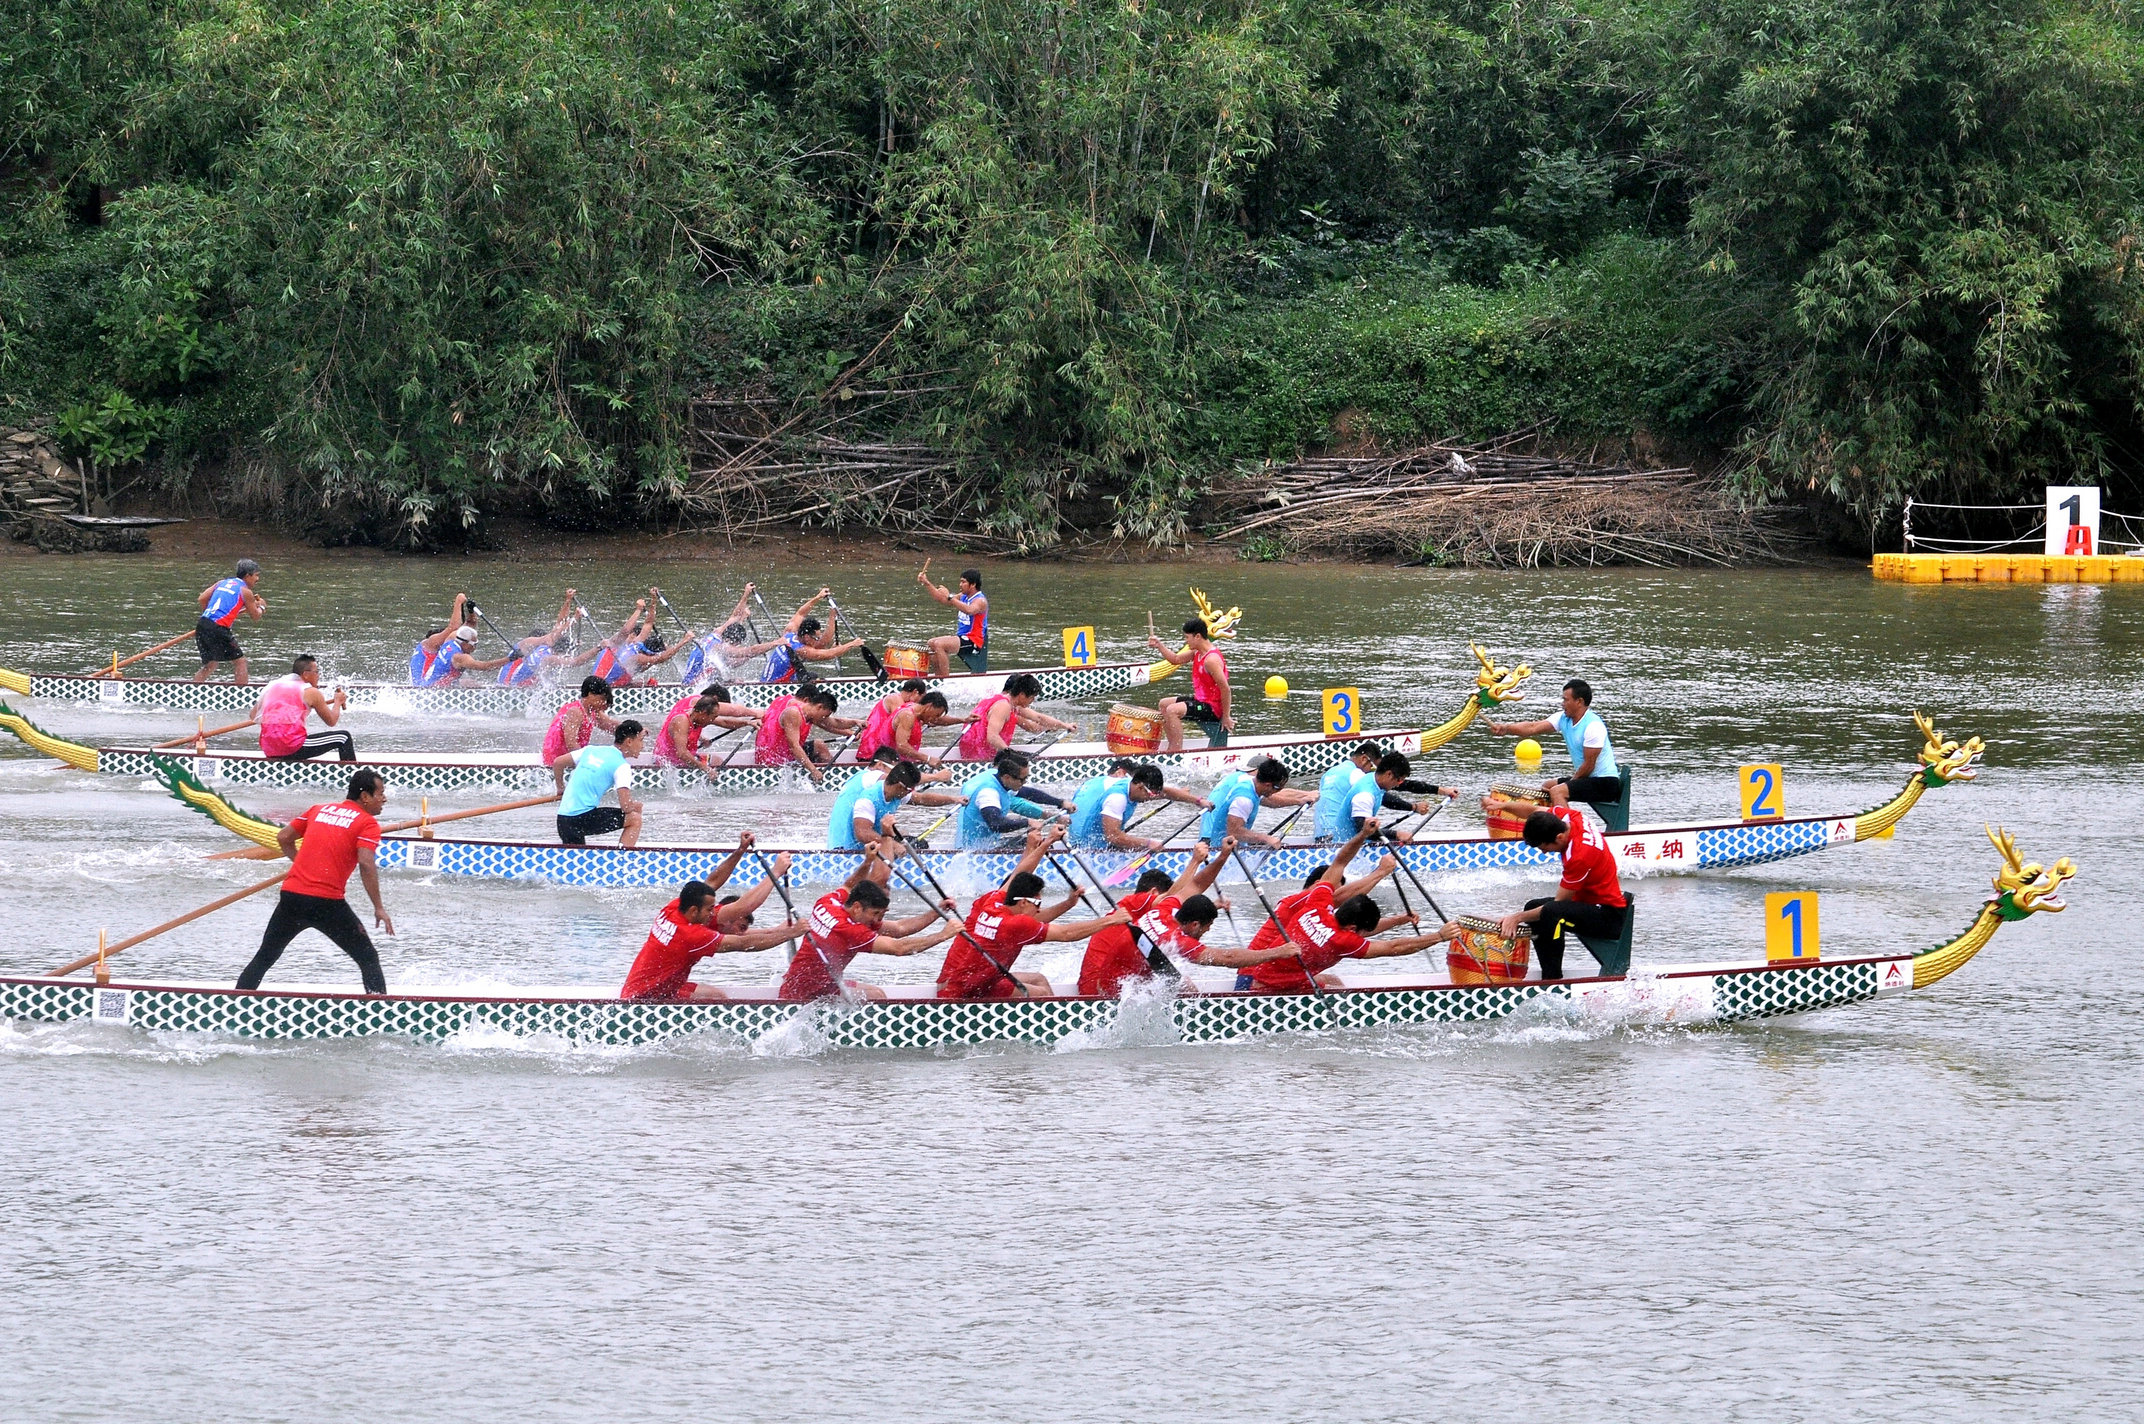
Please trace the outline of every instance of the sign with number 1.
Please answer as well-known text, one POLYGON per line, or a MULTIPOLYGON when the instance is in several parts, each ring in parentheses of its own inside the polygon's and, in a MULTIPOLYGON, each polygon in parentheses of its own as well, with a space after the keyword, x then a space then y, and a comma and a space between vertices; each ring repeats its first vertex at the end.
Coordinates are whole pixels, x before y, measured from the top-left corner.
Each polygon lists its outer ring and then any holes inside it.
POLYGON ((1768 894, 1765 899, 1767 960, 1771 962, 1816 960, 1819 956, 1818 895, 1814 892, 1780 892, 1768 894))
POLYGON ((1746 764, 1739 768, 1742 820, 1776 819, 1784 817, 1782 769, 1780 764, 1746 764))
POLYGON ((1092 626, 1063 628, 1064 666, 1069 667, 1091 667, 1099 661, 1095 632, 1092 626))
POLYGON ((1361 719, 1360 694, 1358 688, 1326 688, 1322 694, 1323 727, 1325 735, 1332 737, 1358 735, 1361 719))

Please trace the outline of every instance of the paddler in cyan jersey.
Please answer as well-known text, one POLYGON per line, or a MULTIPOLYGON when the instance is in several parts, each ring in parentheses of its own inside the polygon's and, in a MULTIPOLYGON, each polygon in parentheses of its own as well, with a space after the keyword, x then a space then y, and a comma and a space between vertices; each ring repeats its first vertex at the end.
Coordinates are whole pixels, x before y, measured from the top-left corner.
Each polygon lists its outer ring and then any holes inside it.
POLYGON ((957 613, 955 634, 932 637, 927 646, 931 671, 936 677, 950 676, 950 659, 958 657, 966 671, 975 675, 988 672, 987 631, 989 604, 983 590, 981 572, 977 569, 965 569, 959 576, 957 592, 928 580, 928 559, 917 580, 937 602, 953 607, 957 613))
MULTIPOLYGON (((1320 840, 1338 840, 1352 834, 1386 807, 1410 816, 1427 810, 1427 804, 1410 801, 1401 791, 1418 788, 1426 794, 1457 798, 1457 788, 1441 789, 1430 783, 1413 780, 1410 760, 1401 753, 1380 751, 1376 743, 1360 743, 1343 766, 1353 770, 1336 799, 1327 796, 1331 773, 1321 781, 1316 817, 1317 834, 1320 840), (1365 768, 1365 747, 1376 753, 1374 760, 1365 768)), ((1396 843, 1411 839, 1406 831, 1388 833, 1396 843)))
POLYGON ((796 682, 808 677, 808 664, 836 661, 842 656, 863 646, 861 638, 830 646, 821 640, 825 625, 810 612, 818 603, 831 597, 830 589, 824 587, 798 607, 768 655, 764 681, 771 683, 796 682))
POLYGON ((1160 767, 1121 756, 1112 762, 1104 775, 1089 779, 1075 795, 1068 839, 1073 845, 1085 848, 1112 848, 1135 851, 1161 849, 1161 839, 1127 834, 1124 828, 1131 806, 1164 799, 1211 810, 1212 802, 1194 793, 1167 786, 1160 767))
POLYGON ((234 686, 248 684, 248 660, 231 629, 241 612, 259 621, 267 606, 255 590, 262 574, 258 563, 249 558, 237 560, 233 576, 216 582, 204 589, 197 601, 199 612, 195 634, 201 662, 191 681, 202 684, 224 663, 231 663, 234 686))
POLYGON ((946 916, 929 910, 901 920, 889 920, 888 865, 873 850, 866 852, 863 862, 841 887, 820 898, 806 915, 807 931, 795 954, 777 995, 783 1002, 809 1002, 843 996, 845 987, 864 999, 883 1000, 886 992, 876 986, 845 980, 845 974, 856 955, 866 953, 900 957, 922 953, 943 943, 958 931, 957 908, 950 900, 940 902, 946 916))
POLYGON ((639 721, 628 719, 617 724, 612 747, 586 747, 567 751, 550 764, 561 795, 555 825, 562 845, 585 845, 589 836, 621 832, 621 847, 635 847, 643 820, 641 804, 632 794, 633 762, 643 754, 646 733, 639 721), (601 800, 615 790, 618 806, 601 806, 601 800))
POLYGON ((1076 892, 1046 910, 1040 902, 1046 883, 1034 872, 1060 831, 1059 827, 1030 833, 1026 852, 1003 887, 974 900, 962 931, 954 936, 936 983, 938 999, 992 1000, 1019 997, 1048 997, 1054 992, 1044 973, 1015 973, 1012 968, 1023 948, 1034 943, 1078 941, 1112 925, 1128 923, 1130 917, 1120 911, 1078 922, 1055 923, 1080 900, 1076 892))
POLYGON ((1040 823, 1067 815, 1066 803, 1052 793, 1026 784, 1031 760, 1018 750, 1000 751, 990 768, 969 779, 960 789, 967 803, 957 819, 957 849, 993 849, 1003 847, 1008 836, 1028 833, 1040 823))
POLYGON ((291 761, 309 760, 333 751, 343 763, 358 760, 350 733, 335 728, 346 705, 346 692, 338 687, 332 699, 320 691, 318 663, 313 654, 302 654, 293 660, 292 673, 268 683, 253 711, 263 755, 273 759, 291 761), (328 729, 308 736, 305 722, 309 713, 317 713, 328 729))
POLYGON ((1527 722, 1489 724, 1489 730, 1498 736, 1525 737, 1558 733, 1565 742, 1574 769, 1570 775, 1548 784, 1551 802, 1560 805, 1574 799, 1597 805, 1619 803, 1622 791, 1619 769, 1605 723, 1591 707, 1593 696, 1589 683, 1575 678, 1566 683, 1562 691, 1562 710, 1553 718, 1527 722))
MULTIPOLYGON (((1236 850, 1234 839, 1226 839, 1209 863, 1207 847, 1194 846, 1184 873, 1173 880, 1163 871, 1149 870, 1140 875, 1133 892, 1118 899, 1117 909, 1133 918, 1129 925, 1108 927, 1093 935, 1082 963, 1079 985, 1081 995, 1119 997, 1126 986, 1149 981, 1153 974, 1146 952, 1150 946, 1195 964, 1243 969, 1293 955, 1293 949, 1285 946, 1258 951, 1242 948, 1209 947, 1203 941, 1227 901, 1215 901, 1205 893, 1236 850)), ((1187 979, 1178 986, 1179 994, 1199 992, 1187 979)))
POLYGON ((497 679, 499 686, 532 686, 546 673, 567 668, 588 660, 588 655, 577 656, 559 649, 570 629, 577 592, 569 587, 557 618, 549 628, 536 628, 516 643, 513 656, 500 668, 497 679))
POLYGON ((1264 806, 1289 806, 1310 804, 1318 798, 1315 791, 1286 789, 1291 774, 1285 764, 1270 756, 1259 763, 1252 772, 1237 771, 1223 778, 1208 796, 1212 806, 1201 827, 1200 842, 1217 847, 1225 838, 1234 837, 1239 843, 1276 847, 1282 843, 1274 837, 1255 829, 1257 814, 1264 806))
POLYGON ((921 791, 922 771, 917 762, 895 758, 889 748, 881 748, 877 756, 887 758, 890 764, 858 772, 838 795, 828 822, 828 848, 838 850, 874 849, 891 860, 904 852, 889 818, 905 804, 929 806, 964 806, 967 797, 958 793, 921 791))
POLYGON ((1184 749, 1184 721, 1197 721, 1206 733, 1210 747, 1225 747, 1234 728, 1230 682, 1225 656, 1219 651, 1203 618, 1191 618, 1181 626, 1187 643, 1183 651, 1172 650, 1150 633, 1149 646, 1176 667, 1190 665, 1192 676, 1191 697, 1163 697, 1158 708, 1163 720, 1166 750, 1174 752, 1184 749))
POLYGON ((416 644, 409 662, 411 685, 418 688, 453 687, 464 674, 497 670, 511 660, 511 656, 488 661, 475 658, 473 650, 478 640, 478 631, 469 620, 467 594, 458 592, 454 600, 447 625, 432 631, 416 644))

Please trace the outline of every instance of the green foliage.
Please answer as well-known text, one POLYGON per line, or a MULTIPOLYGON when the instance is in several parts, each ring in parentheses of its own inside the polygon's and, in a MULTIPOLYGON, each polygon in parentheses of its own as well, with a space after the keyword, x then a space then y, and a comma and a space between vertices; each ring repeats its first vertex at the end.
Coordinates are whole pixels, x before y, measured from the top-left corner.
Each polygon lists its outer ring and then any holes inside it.
POLYGON ((100 469, 131 464, 143 458, 170 414, 163 406, 139 404, 121 390, 109 390, 100 403, 81 403, 59 411, 53 429, 67 453, 92 458, 100 469))

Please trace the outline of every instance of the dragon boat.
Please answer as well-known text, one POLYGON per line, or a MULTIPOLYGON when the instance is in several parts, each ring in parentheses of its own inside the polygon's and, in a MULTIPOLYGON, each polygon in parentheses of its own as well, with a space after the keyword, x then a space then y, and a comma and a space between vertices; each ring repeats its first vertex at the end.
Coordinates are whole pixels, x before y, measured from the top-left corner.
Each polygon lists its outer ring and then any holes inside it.
POLYGON ((370 996, 321 985, 246 992, 204 983, 88 982, 46 976, 0 978, 0 1015, 23 1022, 120 1024, 149 1032, 215 1033, 253 1039, 317 1040, 393 1036, 437 1043, 475 1030, 598 1045, 640 1045, 691 1035, 721 1035, 752 1043, 781 1034, 843 1048, 918 1050, 1007 1042, 1047 1045, 1117 1032, 1142 1040, 1215 1041, 1258 1036, 1493 1021, 1531 1010, 1683 1024, 1727 1024, 1833 1008, 1927 988, 1966 965, 2005 924, 2065 908, 2059 892, 2077 870, 2066 857, 2049 867, 2024 862, 2007 832, 1988 831, 2002 858, 1991 895, 1964 932, 1934 947, 1837 958, 1677 964, 1622 975, 1550 982, 1453 983, 1449 976, 1349 975, 1338 989, 1295 995, 1203 991, 1146 1003, 1078 996, 942 1002, 922 990, 889 990, 885 1000, 802 1005, 779 1002, 767 991, 710 1002, 628 1002, 578 986, 504 994, 419 993, 370 996))
MULTIPOLYGON (((265 684, 196 683, 184 680, 29 673, 0 668, 0 690, 51 701, 181 712, 250 712, 265 684)), ((342 682, 350 708, 399 715, 451 714, 508 717, 546 716, 578 692, 578 681, 517 687, 481 683, 429 688, 374 682, 342 682)), ((1119 693, 1165 677, 1175 668, 1163 662, 1010 669, 1002 672, 923 679, 956 706, 971 705, 1000 690, 1006 678, 1020 672, 1032 673, 1043 685, 1042 701, 1059 702, 1119 693)), ((613 715, 642 717, 667 711, 689 688, 679 683, 625 684, 613 689, 613 715)), ((817 679, 846 702, 883 696, 890 684, 868 676, 817 679)), ((733 701, 761 709, 796 683, 730 682, 733 701)))
MULTIPOLYGON (((1725 869, 1768 863, 1887 836, 1929 789, 1975 780, 1983 747, 1978 737, 1963 743, 1946 737, 1918 711, 1912 716, 1923 741, 1915 770, 1890 800, 1854 816, 1782 818, 1639 828, 1606 836, 1625 874, 1725 869)), ((384 837, 377 853, 380 868, 484 879, 525 880, 588 887, 671 887, 708 876, 733 848, 713 846, 645 845, 634 848, 443 837, 420 833, 384 837)), ((1398 848, 1400 860, 1418 875, 1507 869, 1547 870, 1557 859, 1516 839, 1459 837, 1416 840, 1398 848)), ((156 773, 176 799, 257 846, 274 848, 279 824, 245 811, 197 780, 180 764, 165 761, 156 773)), ((1015 851, 923 852, 931 872, 950 885, 995 886, 1011 873, 1019 856, 1015 851)), ((789 847, 792 880, 809 885, 838 884, 859 867, 860 852, 789 847)), ((1331 847, 1292 843, 1259 855, 1260 878, 1296 882, 1327 861, 1331 847)), ((1149 857, 1116 850, 1083 850, 1087 863, 1106 878, 1136 860, 1174 875, 1183 872, 1189 850, 1164 851, 1149 857)), ((761 879, 760 866, 748 859, 731 875, 732 888, 746 889, 761 879)), ((1383 852, 1366 850, 1357 865, 1366 872, 1383 852)), ((1227 869, 1221 882, 1241 881, 1240 870, 1227 869)), ((769 856, 785 848, 760 847, 769 856)))
MULTIPOLYGON (((539 753, 373 753, 354 763, 273 759, 256 750, 200 751, 180 756, 148 746, 94 747, 52 735, 0 700, 0 724, 36 751, 86 772, 148 778, 166 761, 178 761, 199 781, 252 786, 337 788, 359 767, 378 769, 393 790, 425 792, 482 789, 539 789, 552 781, 539 753)), ((1345 735, 1276 735, 1233 738, 1219 748, 1192 739, 1183 752, 1142 754, 1173 777, 1210 780, 1269 757, 1281 759, 1295 777, 1316 777, 1345 757, 1350 747, 1367 737, 1410 756, 1440 748, 1464 731, 1484 710, 1510 700, 1531 673, 1530 667, 1502 668, 1481 647, 1469 645, 1479 665, 1474 688, 1453 718, 1429 730, 1353 731, 1345 735)), ((636 779, 643 789, 657 779, 668 788, 710 787, 721 792, 781 792, 813 789, 813 782, 793 763, 759 765, 754 750, 742 746, 731 760, 710 769, 658 766, 651 757, 640 762, 636 779)), ((1057 743, 1035 748, 1037 782, 1080 782, 1105 772, 1115 756, 1104 742, 1057 743)), ((837 791, 860 767, 853 760, 826 767, 817 789, 837 791)), ((982 769, 983 762, 947 761, 957 775, 982 769)))

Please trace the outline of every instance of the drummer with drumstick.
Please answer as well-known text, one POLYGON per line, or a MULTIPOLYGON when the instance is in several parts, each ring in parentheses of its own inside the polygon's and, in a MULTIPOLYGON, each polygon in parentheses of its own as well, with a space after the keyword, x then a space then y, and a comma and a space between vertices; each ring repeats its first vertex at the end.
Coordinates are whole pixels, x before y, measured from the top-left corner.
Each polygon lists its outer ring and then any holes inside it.
POLYGON ((950 676, 950 659, 957 656, 969 673, 982 674, 988 671, 987 641, 988 599, 984 594, 980 569, 966 569, 960 574, 957 593, 929 580, 928 570, 931 559, 927 560, 917 579, 936 601, 954 607, 957 612, 956 633, 932 638, 928 646, 932 674, 941 677, 950 676))
POLYGON ((1191 666, 1192 694, 1189 698, 1164 697, 1158 706, 1163 720, 1167 751, 1180 753, 1184 746, 1184 720, 1199 722, 1210 747, 1225 747, 1236 724, 1232 715, 1231 690, 1226 660, 1214 642, 1208 623, 1194 616, 1182 625, 1186 647, 1173 651, 1150 630, 1149 646, 1175 667, 1191 666))

